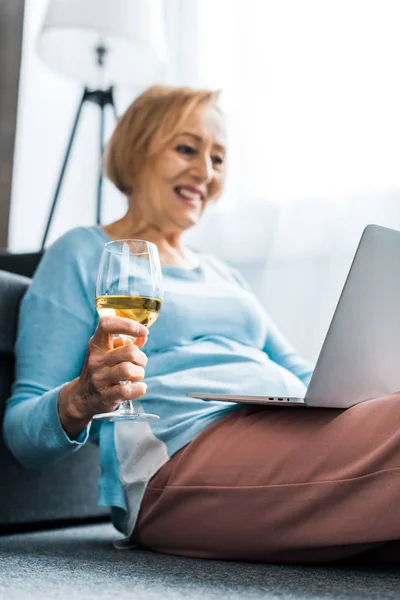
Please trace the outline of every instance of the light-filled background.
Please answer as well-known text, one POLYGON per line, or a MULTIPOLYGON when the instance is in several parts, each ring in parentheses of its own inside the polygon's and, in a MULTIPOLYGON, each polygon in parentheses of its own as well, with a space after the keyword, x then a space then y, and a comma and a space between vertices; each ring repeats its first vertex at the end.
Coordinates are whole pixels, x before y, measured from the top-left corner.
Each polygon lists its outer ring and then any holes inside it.
MULTIPOLYGON (((398 31, 400 8, 398 0, 208 0, 165 0, 165 14, 170 60, 166 82, 221 89, 221 104, 227 116, 229 139, 229 176, 225 195, 187 237, 192 247, 213 252, 241 269, 257 295, 299 352, 315 362, 364 225, 374 223, 400 229, 400 37, 398 31)), ((46 0, 26 0, 23 49, 13 181, 10 245, 11 250, 31 250, 39 247, 74 114, 81 94, 79 85, 63 78, 43 64, 35 51, 36 37, 47 4, 46 0)), ((50 237, 49 243, 73 226, 94 224, 97 173, 98 111, 95 105, 85 108, 50 237)), ((106 183, 103 222, 114 220, 124 212, 125 201, 110 183, 106 183)), ((140 90, 117 88, 116 96, 119 113, 123 110, 140 90)), ((114 123, 110 114, 106 130, 110 133, 114 123)))

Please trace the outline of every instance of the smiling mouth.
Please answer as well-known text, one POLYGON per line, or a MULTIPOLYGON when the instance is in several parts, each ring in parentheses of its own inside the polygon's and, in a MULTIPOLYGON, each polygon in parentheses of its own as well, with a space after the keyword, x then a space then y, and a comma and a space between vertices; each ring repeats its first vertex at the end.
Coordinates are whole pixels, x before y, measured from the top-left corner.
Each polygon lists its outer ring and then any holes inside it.
POLYGON ((174 188, 175 193, 179 196, 179 198, 187 204, 194 205, 204 200, 204 196, 202 193, 189 190, 183 187, 178 186, 174 188))

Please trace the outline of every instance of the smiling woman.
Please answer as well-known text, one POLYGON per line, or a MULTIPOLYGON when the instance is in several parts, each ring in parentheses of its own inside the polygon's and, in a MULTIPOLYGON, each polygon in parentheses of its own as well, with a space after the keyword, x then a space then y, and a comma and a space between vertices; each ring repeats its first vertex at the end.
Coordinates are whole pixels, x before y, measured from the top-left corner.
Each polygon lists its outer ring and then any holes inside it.
POLYGON ((114 239, 129 237, 144 238, 157 243, 163 263, 191 266, 192 261, 187 250, 181 247, 180 237, 182 232, 197 223, 207 204, 220 196, 225 178, 225 134, 223 117, 217 105, 217 92, 160 86, 155 86, 146 91, 134 101, 119 121, 109 143, 105 159, 106 173, 111 180, 128 198, 128 210, 122 219, 104 227, 107 234, 114 239))
POLYGON ((224 123, 213 92, 161 87, 145 91, 123 114, 111 139, 106 158, 107 173, 129 199, 125 217, 104 227, 79 227, 62 236, 47 251, 21 304, 16 352, 16 379, 6 412, 4 426, 6 444, 25 467, 41 467, 82 448, 89 438, 100 444, 101 468, 99 504, 110 506, 114 525, 126 534, 126 544, 137 543, 154 550, 187 556, 265 561, 319 561, 341 558, 378 548, 387 540, 400 539, 400 524, 395 507, 398 495, 400 395, 357 404, 351 410, 263 408, 189 397, 187 393, 261 395, 303 397, 313 370, 288 343, 237 271, 210 254, 191 252, 182 241, 184 232, 198 222, 208 204, 221 194, 226 172, 224 123), (160 313, 147 340, 148 330, 134 320, 114 315, 98 317, 94 300, 98 263, 106 242, 139 237, 155 244, 160 254, 164 295, 160 313), (152 422, 113 422, 113 412, 123 399, 139 399, 137 411, 160 416, 152 422), (91 422, 96 413, 111 413, 110 423, 91 422))

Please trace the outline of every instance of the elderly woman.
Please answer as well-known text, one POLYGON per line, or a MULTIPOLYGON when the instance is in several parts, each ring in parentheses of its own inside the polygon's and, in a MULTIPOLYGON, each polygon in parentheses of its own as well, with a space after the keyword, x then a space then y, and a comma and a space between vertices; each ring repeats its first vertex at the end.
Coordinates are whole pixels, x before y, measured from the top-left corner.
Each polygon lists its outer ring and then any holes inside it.
POLYGON ((343 558, 373 550, 389 554, 391 540, 400 539, 400 522, 397 497, 400 487, 400 404, 398 395, 363 403, 348 410, 245 407, 235 404, 188 398, 189 390, 229 393, 303 395, 313 371, 298 357, 236 271, 211 256, 191 251, 182 243, 182 234, 198 222, 207 206, 221 195, 226 172, 226 139, 223 119, 214 92, 155 86, 137 98, 120 119, 109 144, 106 159, 107 176, 128 197, 128 210, 120 220, 103 227, 80 227, 66 233, 48 249, 21 306, 16 354, 17 362, 16 379, 6 413, 4 428, 6 441, 17 459, 26 467, 41 467, 80 449, 90 437, 100 444, 102 473, 99 484, 99 503, 110 506, 114 525, 133 543, 162 552, 196 557, 264 561, 320 561, 343 558), (138 323, 118 316, 98 318, 95 306, 95 278, 104 243, 125 238, 141 238, 157 244, 162 264, 166 300, 147 342, 147 329, 138 323), (143 409, 160 415, 158 421, 117 423, 92 421, 94 414, 112 411, 125 399, 140 399, 143 409), (114 338, 115 334, 125 334, 133 339, 114 338))

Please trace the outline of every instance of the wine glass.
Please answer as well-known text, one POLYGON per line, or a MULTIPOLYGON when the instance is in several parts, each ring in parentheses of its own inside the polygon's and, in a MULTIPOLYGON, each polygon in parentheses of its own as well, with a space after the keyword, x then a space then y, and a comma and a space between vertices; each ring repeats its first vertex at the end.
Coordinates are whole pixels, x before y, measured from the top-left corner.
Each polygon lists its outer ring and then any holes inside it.
MULTIPOLYGON (((96 288, 96 307, 100 316, 111 315, 129 318, 137 321, 149 328, 156 321, 161 306, 163 295, 161 266, 157 246, 144 240, 128 239, 109 241, 104 247, 99 266, 96 288)), ((136 411, 131 400, 123 401, 115 411, 94 415, 94 419, 107 421, 159 419, 159 416, 136 411)))

